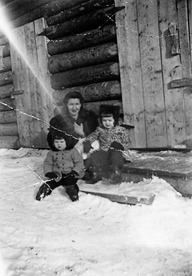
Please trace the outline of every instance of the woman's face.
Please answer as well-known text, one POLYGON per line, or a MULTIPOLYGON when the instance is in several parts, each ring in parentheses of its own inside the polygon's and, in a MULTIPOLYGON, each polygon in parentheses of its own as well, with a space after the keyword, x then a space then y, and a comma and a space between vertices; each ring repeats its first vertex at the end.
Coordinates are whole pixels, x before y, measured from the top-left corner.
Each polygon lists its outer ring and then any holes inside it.
POLYGON ((77 98, 73 99, 69 99, 67 104, 67 108, 69 113, 71 117, 77 118, 80 110, 81 106, 80 100, 77 98))

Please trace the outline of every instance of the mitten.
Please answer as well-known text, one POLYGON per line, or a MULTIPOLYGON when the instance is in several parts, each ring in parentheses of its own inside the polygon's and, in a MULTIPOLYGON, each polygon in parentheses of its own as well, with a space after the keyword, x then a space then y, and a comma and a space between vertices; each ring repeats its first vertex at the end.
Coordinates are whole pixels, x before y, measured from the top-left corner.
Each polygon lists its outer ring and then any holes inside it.
POLYGON ((62 178, 76 178, 80 175, 75 171, 73 169, 70 173, 66 174, 63 174, 62 172, 62 178))
POLYGON ((69 177, 77 178, 79 175, 76 171, 72 170, 69 174, 69 177))
POLYGON ((58 177, 58 175, 54 172, 49 172, 45 174, 45 176, 51 179, 54 179, 58 177))
POLYGON ((90 141, 86 141, 83 143, 84 147, 84 153, 88 153, 91 149, 92 147, 91 146, 91 142, 90 141))
POLYGON ((120 143, 115 141, 113 142, 112 143, 110 147, 113 149, 120 150, 122 150, 123 152, 124 148, 123 145, 120 143))

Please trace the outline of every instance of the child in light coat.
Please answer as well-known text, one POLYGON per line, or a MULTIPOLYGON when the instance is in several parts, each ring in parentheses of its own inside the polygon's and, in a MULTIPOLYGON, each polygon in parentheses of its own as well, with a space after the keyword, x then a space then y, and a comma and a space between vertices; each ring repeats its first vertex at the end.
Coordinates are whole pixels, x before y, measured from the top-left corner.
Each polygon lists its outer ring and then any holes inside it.
POLYGON ((84 176, 84 165, 82 157, 79 153, 75 148, 71 148, 70 140, 70 136, 67 136, 66 134, 59 131, 55 131, 52 133, 53 137, 52 138, 54 145, 55 150, 50 150, 47 155, 44 161, 43 167, 45 176, 49 179, 40 187, 35 199, 40 201, 40 200, 47 196, 51 194, 52 190, 60 186, 65 186, 66 192, 72 201, 78 200, 78 195, 79 189, 77 183, 78 179, 84 176))

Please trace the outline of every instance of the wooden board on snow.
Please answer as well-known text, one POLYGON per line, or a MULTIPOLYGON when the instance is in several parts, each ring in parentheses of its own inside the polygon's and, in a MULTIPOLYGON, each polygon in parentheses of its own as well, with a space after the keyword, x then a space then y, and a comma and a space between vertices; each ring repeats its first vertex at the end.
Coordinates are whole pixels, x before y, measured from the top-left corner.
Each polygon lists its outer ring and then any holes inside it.
POLYGON ((126 189, 124 192, 121 188, 122 184, 117 184, 113 185, 106 181, 101 181, 95 184, 86 184, 83 180, 78 183, 80 191, 86 193, 106 198, 112 201, 113 202, 121 203, 130 205, 143 204, 149 205, 153 203, 155 196, 156 195, 149 193, 151 192, 146 192, 142 194, 142 192, 135 191, 135 193, 131 192, 129 193, 126 189))

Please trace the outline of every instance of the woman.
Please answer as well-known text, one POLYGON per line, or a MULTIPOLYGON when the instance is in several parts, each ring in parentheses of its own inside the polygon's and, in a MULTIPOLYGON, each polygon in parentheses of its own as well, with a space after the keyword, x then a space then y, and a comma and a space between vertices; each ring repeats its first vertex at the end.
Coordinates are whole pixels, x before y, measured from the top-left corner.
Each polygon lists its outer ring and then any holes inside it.
POLYGON ((64 104, 62 112, 55 116, 51 119, 50 124, 49 132, 47 136, 47 141, 49 146, 52 150, 56 150, 55 149, 52 136, 54 130, 56 129, 61 131, 68 135, 71 141, 70 146, 72 148, 78 143, 80 139, 85 137, 95 130, 98 125, 97 115, 93 111, 89 111, 83 108, 83 104, 84 100, 80 92, 69 92, 64 99, 64 104))

